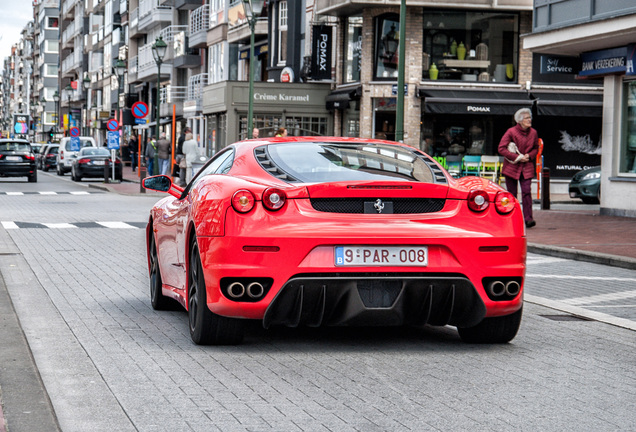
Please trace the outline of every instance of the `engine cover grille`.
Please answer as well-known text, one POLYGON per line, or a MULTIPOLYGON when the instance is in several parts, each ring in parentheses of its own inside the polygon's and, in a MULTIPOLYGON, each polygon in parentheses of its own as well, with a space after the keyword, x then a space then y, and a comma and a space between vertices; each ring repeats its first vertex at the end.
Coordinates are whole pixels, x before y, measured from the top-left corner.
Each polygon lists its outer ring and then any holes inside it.
POLYGON ((387 211, 391 206, 384 206, 385 210, 378 212, 369 208, 373 209, 377 198, 320 198, 318 199, 311 199, 312 206, 315 210, 323 212, 340 213, 356 213, 360 214, 369 213, 383 213, 404 214, 431 213, 441 211, 445 204, 445 199, 423 198, 416 199, 404 198, 390 198, 382 199, 383 202, 392 204, 392 212, 387 211), (367 211, 365 211, 365 202, 367 205, 367 211))

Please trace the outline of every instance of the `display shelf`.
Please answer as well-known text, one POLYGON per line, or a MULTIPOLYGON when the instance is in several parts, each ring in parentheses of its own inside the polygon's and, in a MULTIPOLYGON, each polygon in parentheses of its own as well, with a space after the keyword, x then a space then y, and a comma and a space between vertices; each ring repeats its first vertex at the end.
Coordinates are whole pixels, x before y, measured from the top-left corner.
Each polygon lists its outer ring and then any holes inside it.
POLYGON ((490 61, 486 60, 468 60, 446 59, 441 59, 438 64, 442 66, 454 68, 472 68, 485 69, 490 66, 490 61))

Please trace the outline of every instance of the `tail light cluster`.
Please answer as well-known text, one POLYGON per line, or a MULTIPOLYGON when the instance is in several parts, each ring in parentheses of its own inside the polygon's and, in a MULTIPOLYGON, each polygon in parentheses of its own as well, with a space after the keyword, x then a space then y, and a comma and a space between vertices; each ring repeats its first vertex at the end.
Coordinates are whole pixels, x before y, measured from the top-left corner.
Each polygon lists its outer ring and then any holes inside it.
MULTIPOLYGON (((477 212, 483 212, 489 207, 490 203, 488 199, 488 194, 482 190, 470 190, 468 197, 468 205, 471 210, 477 212)), ((494 200, 495 209, 501 214, 507 214, 513 211, 515 207, 515 198, 510 192, 504 191, 498 191, 494 200)))
MULTIPOLYGON (((276 188, 268 188, 263 192, 262 199, 263 206, 270 211, 277 211, 283 208, 287 199, 285 192, 276 188)), ((235 210, 240 213, 246 213, 250 211, 254 208, 256 201, 255 195, 250 191, 246 189, 242 189, 235 192, 232 198, 232 205, 235 210)))

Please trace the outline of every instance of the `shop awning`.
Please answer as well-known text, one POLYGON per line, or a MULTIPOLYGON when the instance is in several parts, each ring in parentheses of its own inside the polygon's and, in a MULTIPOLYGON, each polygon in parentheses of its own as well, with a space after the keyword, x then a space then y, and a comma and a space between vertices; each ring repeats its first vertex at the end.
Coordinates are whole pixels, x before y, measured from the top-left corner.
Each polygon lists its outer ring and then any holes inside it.
POLYGON ((536 102, 538 115, 554 116, 591 117, 602 117, 602 94, 566 93, 531 92, 531 96, 536 102))
POLYGON ((362 89, 361 85, 353 87, 349 87, 345 89, 337 89, 331 92, 326 98, 326 109, 332 111, 337 109, 342 110, 349 108, 349 102, 355 100, 359 100, 362 93, 362 89))
POLYGON ((528 97, 527 91, 472 91, 450 90, 430 90, 420 88, 418 91, 418 96, 424 99, 424 112, 429 113, 452 114, 502 115, 513 115, 519 108, 531 108, 533 103, 528 97))

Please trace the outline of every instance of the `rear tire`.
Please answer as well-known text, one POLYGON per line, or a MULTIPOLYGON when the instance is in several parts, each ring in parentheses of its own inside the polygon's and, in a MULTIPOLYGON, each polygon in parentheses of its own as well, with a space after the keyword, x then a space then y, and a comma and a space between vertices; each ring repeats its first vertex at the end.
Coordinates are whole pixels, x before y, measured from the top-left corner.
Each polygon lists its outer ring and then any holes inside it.
POLYGON ((156 244, 152 231, 150 234, 149 256, 150 262, 150 272, 149 276, 150 282, 150 294, 151 304, 154 310, 169 310, 171 305, 170 299, 162 294, 162 278, 158 262, 158 258, 156 244))
POLYGON ((37 170, 34 170, 33 174, 29 175, 28 178, 28 182, 37 182, 37 170))
POLYGON ((63 176, 64 174, 63 170, 61 168, 59 162, 56 166, 56 172, 58 176, 63 176))
POLYGON ((71 176, 72 180, 78 182, 82 180, 82 177, 76 174, 76 170, 75 169, 71 169, 71 176))
POLYGON ((458 332, 462 340, 467 343, 492 344, 496 343, 501 344, 509 342, 515 337, 520 326, 522 315, 522 308, 520 310, 510 315, 500 317, 484 318, 477 326, 465 328, 458 327, 458 332))
POLYGON ((243 322, 239 319, 234 319, 220 316, 210 311, 207 304, 206 286, 197 242, 194 238, 191 243, 188 272, 188 310, 190 334, 193 342, 199 345, 232 345, 239 344, 243 338, 243 322))

